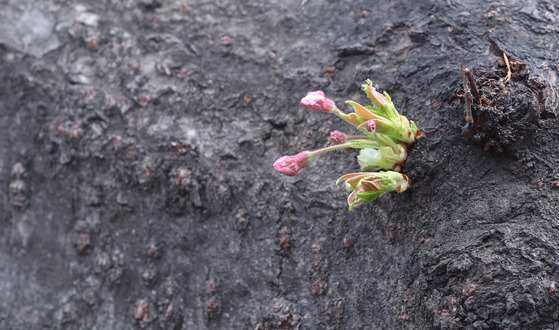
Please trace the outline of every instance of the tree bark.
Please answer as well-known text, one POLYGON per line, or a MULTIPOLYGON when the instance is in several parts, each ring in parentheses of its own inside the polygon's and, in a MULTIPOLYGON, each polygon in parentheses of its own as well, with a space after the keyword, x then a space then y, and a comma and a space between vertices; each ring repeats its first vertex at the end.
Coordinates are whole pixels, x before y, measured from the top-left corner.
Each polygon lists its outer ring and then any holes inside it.
POLYGON ((466 2, 449 0, 391 1, 308 1, 302 10, 300 0, 246 1, 111 0, 103 1, 5 1, 0 16, 0 287, 0 328, 121 329, 305 329, 556 328, 559 324, 559 212, 558 45, 557 4, 551 1, 466 2), (403 170, 414 183, 406 193, 385 196, 348 213, 345 188, 333 184, 342 174, 358 171, 355 151, 323 155, 294 177, 284 177, 270 166, 280 156, 325 146, 331 129, 352 133, 341 119, 303 109, 298 102, 308 91, 322 90, 340 106, 348 99, 366 103, 360 86, 367 78, 390 95, 400 113, 415 121, 425 135, 413 148, 403 170), (460 66, 470 69, 481 94, 471 100, 473 123, 467 124, 460 66))

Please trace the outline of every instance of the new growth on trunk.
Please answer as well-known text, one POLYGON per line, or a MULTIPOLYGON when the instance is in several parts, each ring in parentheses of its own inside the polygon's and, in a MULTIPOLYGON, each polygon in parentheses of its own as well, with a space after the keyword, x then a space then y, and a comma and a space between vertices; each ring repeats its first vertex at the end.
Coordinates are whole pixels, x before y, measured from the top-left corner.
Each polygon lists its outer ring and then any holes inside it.
POLYGON ((343 119, 362 132, 362 135, 348 135, 336 130, 331 132, 330 139, 334 145, 314 151, 305 151, 293 156, 283 156, 276 161, 273 166, 278 172, 290 176, 294 176, 311 162, 314 157, 327 152, 340 149, 360 149, 360 153, 357 157, 361 170, 372 170, 381 172, 371 172, 353 173, 342 176, 337 182, 345 181, 346 187, 353 191, 348 198, 349 211, 355 207, 371 201, 389 192, 403 192, 411 186, 409 178, 399 172, 408 156, 408 147, 414 144, 421 135, 414 122, 399 114, 387 93, 381 94, 372 86, 372 81, 368 80, 361 86, 373 105, 365 106, 353 101, 345 101, 354 108, 352 113, 346 113, 340 110, 331 99, 327 99, 323 91, 309 92, 301 101, 302 105, 315 112, 321 111, 334 114, 343 119))

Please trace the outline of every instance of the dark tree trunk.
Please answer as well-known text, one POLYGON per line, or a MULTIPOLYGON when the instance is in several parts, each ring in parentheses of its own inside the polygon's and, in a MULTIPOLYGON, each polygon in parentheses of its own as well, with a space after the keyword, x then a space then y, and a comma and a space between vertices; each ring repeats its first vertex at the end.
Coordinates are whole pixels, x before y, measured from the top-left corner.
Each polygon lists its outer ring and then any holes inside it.
POLYGON ((559 223, 558 34, 558 4, 552 1, 336 1, 310 0, 301 11, 300 0, 248 1, 113 0, 97 1, 3 1, 0 21, 0 328, 128 329, 137 327, 155 329, 300 329, 555 328, 559 325, 559 223), (366 102, 359 86, 368 78, 390 94, 400 112, 416 122, 425 135, 413 148, 404 170, 414 183, 410 191, 380 199, 348 213, 345 188, 333 184, 340 175, 358 170, 354 152, 324 155, 294 178, 279 175, 270 165, 281 155, 324 146, 332 129, 351 131, 340 119, 302 109, 298 100, 310 90, 323 90, 341 106, 346 99, 366 102), (482 95, 472 103, 474 123, 466 127, 460 65, 471 70, 482 95), (503 53, 509 58, 512 76, 508 83, 503 53))

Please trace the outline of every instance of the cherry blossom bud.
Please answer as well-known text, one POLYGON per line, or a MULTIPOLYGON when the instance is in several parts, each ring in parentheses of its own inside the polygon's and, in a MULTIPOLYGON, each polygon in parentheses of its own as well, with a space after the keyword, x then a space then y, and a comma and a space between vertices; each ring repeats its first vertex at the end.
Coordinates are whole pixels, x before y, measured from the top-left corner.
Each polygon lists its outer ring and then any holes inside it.
POLYGON ((335 130, 330 133, 330 138, 332 142, 333 143, 337 145, 340 144, 345 143, 347 139, 347 136, 343 133, 339 131, 335 130))
POLYGON ((389 192, 394 191, 400 193, 405 191, 411 186, 411 182, 407 176, 397 172, 391 171, 384 172, 371 172, 353 173, 347 174, 338 179, 337 183, 345 181, 346 188, 353 190, 353 191, 348 197, 349 210, 351 211, 353 208, 376 199, 389 192))
POLYGON ((293 156, 284 156, 280 158, 274 163, 273 167, 279 172, 285 175, 292 176, 298 174, 298 171, 307 166, 310 162, 312 154, 305 151, 293 156))
POLYGON ((301 100, 301 104, 306 107, 316 112, 317 111, 331 112, 336 109, 335 105, 333 101, 325 97, 324 92, 320 91, 316 91, 314 92, 310 92, 301 100))
POLYGON ((372 133, 375 132, 376 128, 376 124, 375 120, 368 120, 365 125, 367 130, 367 131, 372 133))

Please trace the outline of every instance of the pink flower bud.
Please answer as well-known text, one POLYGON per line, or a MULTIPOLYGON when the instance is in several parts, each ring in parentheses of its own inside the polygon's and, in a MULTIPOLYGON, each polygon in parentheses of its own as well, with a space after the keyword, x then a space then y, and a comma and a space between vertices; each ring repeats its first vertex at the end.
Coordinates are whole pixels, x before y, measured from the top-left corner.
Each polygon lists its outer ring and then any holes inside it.
POLYGON ((302 152, 298 154, 293 156, 284 156, 278 159, 273 165, 274 169, 281 173, 285 175, 292 176, 298 174, 298 171, 305 167, 310 163, 311 157, 311 152, 302 152))
POLYGON ((334 102, 330 99, 326 98, 324 92, 320 91, 310 92, 301 100, 301 104, 306 107, 314 111, 319 111, 332 112, 335 108, 334 102))
POLYGON ((376 124, 375 120, 368 120, 365 125, 368 132, 369 132, 373 133, 376 129, 376 124))
POLYGON ((339 131, 335 130, 330 133, 331 142, 337 145, 340 144, 345 143, 347 139, 347 136, 343 133, 339 131))

